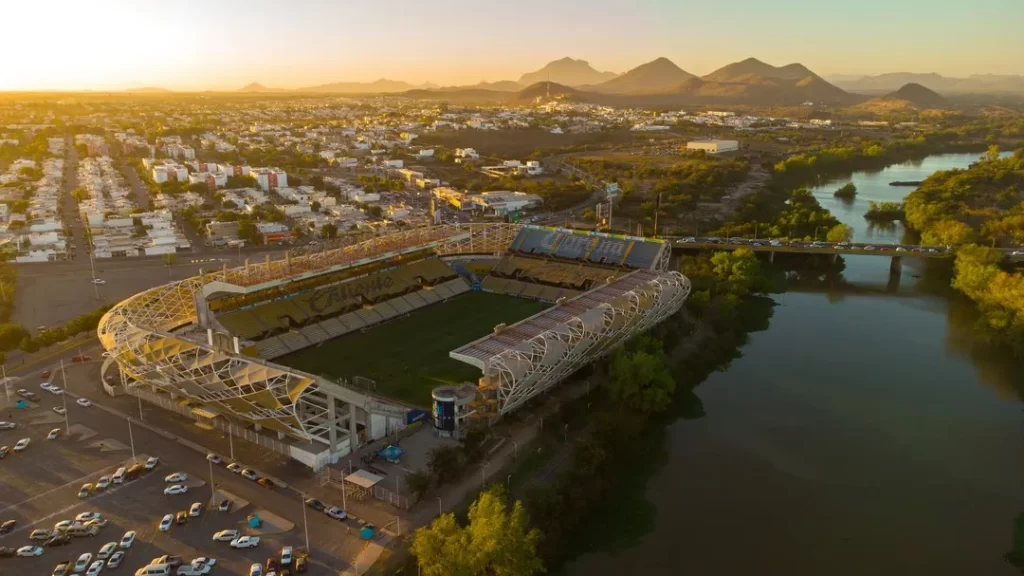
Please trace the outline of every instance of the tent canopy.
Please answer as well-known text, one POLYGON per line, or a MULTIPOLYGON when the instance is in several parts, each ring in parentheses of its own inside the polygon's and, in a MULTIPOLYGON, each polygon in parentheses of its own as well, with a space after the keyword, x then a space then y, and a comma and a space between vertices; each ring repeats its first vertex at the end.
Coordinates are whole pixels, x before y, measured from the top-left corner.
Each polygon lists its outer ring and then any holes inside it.
POLYGON ((350 482, 365 489, 369 489, 383 480, 383 477, 376 475, 364 470, 359 470, 345 477, 345 481, 350 482))

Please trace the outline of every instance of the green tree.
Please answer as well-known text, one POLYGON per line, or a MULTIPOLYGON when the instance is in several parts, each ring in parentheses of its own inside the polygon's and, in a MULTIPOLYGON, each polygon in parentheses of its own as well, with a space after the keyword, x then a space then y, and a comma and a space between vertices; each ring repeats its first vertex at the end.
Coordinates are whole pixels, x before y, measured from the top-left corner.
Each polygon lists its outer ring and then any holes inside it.
POLYGON ((654 352, 644 349, 630 351, 620 347, 613 355, 609 366, 607 390, 612 400, 644 413, 651 413, 663 411, 671 404, 676 385, 669 369, 663 352, 659 351, 654 352))
POLYGON ((310 205, 310 208, 312 212, 316 213, 320 212, 321 208, 321 204, 317 201, 313 201, 310 205))
POLYGON ((853 237, 853 229, 849 226, 845 224, 839 224, 827 230, 826 241, 835 243, 844 242, 849 242, 853 237))
POLYGON ((927 230, 922 233, 922 242, 929 245, 948 245, 957 246, 972 243, 975 237, 974 230, 968 225, 957 220, 949 219, 945 219, 936 222, 927 230))
POLYGON ((428 456, 428 467, 438 486, 454 480, 460 476, 464 468, 461 450, 453 446, 441 446, 432 450, 428 456))
POLYGON ((834 197, 846 200, 851 200, 855 198, 857 193, 856 186, 851 182, 841 187, 834 192, 834 197))
POLYGON ((467 526, 460 527, 453 514, 445 514, 434 520, 430 526, 417 529, 413 540, 412 551, 424 576, 529 576, 543 571, 543 566, 537 554, 537 545, 541 536, 539 530, 530 528, 528 514, 520 501, 515 501, 509 512, 504 491, 499 485, 481 493, 470 507, 467 526))
POLYGON ((760 279, 760 264, 753 251, 747 248, 741 248, 731 252, 716 252, 711 258, 711 263, 715 277, 721 282, 728 291, 742 296, 751 292, 756 286, 760 279))
POLYGON ((432 486, 434 481, 432 475, 426 470, 416 470, 406 474, 404 481, 405 485, 413 495, 416 502, 419 502, 432 486))
POLYGON ((338 230, 336 225, 331 223, 327 223, 321 226, 321 237, 328 239, 334 238, 337 236, 338 230))
POLYGON ((470 426, 462 440, 462 451, 466 462, 471 464, 477 462, 483 455, 483 446, 487 436, 486 428, 480 426, 470 426))

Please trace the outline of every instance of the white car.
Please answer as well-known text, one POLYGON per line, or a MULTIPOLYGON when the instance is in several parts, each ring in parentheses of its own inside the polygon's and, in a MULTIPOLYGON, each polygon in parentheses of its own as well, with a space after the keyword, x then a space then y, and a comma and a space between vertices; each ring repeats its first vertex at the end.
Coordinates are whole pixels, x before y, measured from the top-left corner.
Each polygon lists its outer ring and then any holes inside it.
POLYGON ((104 562, 101 560, 95 560, 89 567, 84 576, 97 576, 101 571, 104 566, 104 562))
POLYGON ((92 553, 82 553, 77 560, 74 567, 74 572, 79 572, 85 570, 89 565, 92 561, 92 553))
POLYGON ((169 530, 173 522, 174 518, 173 514, 166 514, 162 519, 159 524, 159 530, 165 532, 169 530))
POLYGON ((108 488, 111 484, 111 477, 108 475, 104 475, 99 478, 94 486, 98 489, 104 489, 108 488))
POLYGON ((188 513, 190 517, 197 517, 201 515, 202 510, 202 506, 200 502, 196 502, 191 505, 188 513))
POLYGON ((31 441, 30 438, 23 438, 16 443, 13 449, 16 452, 24 451, 29 445, 31 441))
POLYGON ((48 382, 43 382, 40 384, 40 388, 47 391, 51 391, 52 385, 48 382))
POLYGON ((341 509, 337 507, 329 507, 324 512, 330 517, 339 520, 343 520, 347 518, 346 512, 341 509))
POLYGON ((254 536, 242 536, 231 541, 230 546, 237 549, 246 548, 254 548, 258 546, 261 538, 254 536))
POLYGON ((863 248, 863 250, 869 251, 873 251, 877 248, 871 245, 868 245, 863 248))
POLYGON ((15 429, 17 426, 17 424, 12 422, 0 421, 0 430, 6 430, 15 429))
POLYGON ((149 457, 145 464, 145 470, 153 470, 157 466, 159 462, 159 458, 155 457, 149 457))
POLYGON ((103 545, 100 549, 96 556, 98 559, 105 560, 110 557, 117 548, 118 544, 115 542, 110 542, 103 545))
POLYGON ((175 495, 184 494, 187 492, 188 488, 185 484, 175 484, 167 487, 164 491, 164 495, 175 495))
POLYGON ((241 473, 242 476, 247 479, 252 481, 256 481, 259 477, 257 472, 251 469, 244 469, 241 473))
POLYGON ((213 453, 208 453, 206 457, 207 460, 214 464, 221 464, 223 461, 221 457, 213 453))
POLYGON ((47 436, 47 440, 55 440, 59 435, 61 431, 61 429, 57 428, 51 430, 47 436))
POLYGON ((49 393, 50 392, 54 395, 55 395, 59 396, 64 394, 64 390, 59 387, 55 385, 51 385, 49 389, 49 393))
POLYGON ((76 521, 70 520, 64 520, 57 522, 54 526, 54 532, 62 532, 74 525, 76 521))
POLYGON ((203 557, 199 557, 192 560, 190 564, 194 566, 204 566, 212 568, 217 562, 215 558, 203 557))
POLYGON ((182 482, 187 480, 187 475, 182 472, 176 472, 165 477, 165 483, 175 483, 182 482))
POLYGON ((240 537, 239 530, 230 529, 228 530, 223 530, 218 532, 213 535, 213 541, 218 542, 232 541, 240 537))
POLYGON ((88 399, 84 398, 80 398, 76 401, 79 406, 87 407, 91 406, 91 402, 88 399))
POLYGON ((241 473, 243 469, 241 465, 238 463, 233 462, 226 467, 228 470, 234 473, 241 473))
POLYGON ((123 549, 127 549, 131 547, 136 537, 136 531, 127 531, 119 542, 119 547, 123 549))
POLYGON ((93 284, 102 285, 106 283, 105 280, 104 280, 100 278, 94 278, 92 281, 93 284))
POLYGON ((253 563, 250 567, 249 576, 262 576, 262 568, 261 564, 257 563, 253 563))
POLYGON ((176 576, 204 576, 210 573, 212 569, 211 566, 190 564, 188 565, 182 565, 177 568, 176 576))
POLYGON ((58 406, 59 407, 54 407, 53 410, 54 412, 60 415, 64 415, 66 413, 66 409, 58 406))
POLYGON ((103 517, 100 513, 96 512, 83 512, 76 516, 76 520, 81 522, 85 522, 103 517))
POLYGON ((42 547, 38 546, 29 545, 18 548, 16 554, 20 557, 30 557, 43 555, 42 554, 44 550, 42 547))
POLYGON ((286 546, 282 548, 280 558, 280 566, 286 566, 291 565, 293 557, 293 546, 286 546))

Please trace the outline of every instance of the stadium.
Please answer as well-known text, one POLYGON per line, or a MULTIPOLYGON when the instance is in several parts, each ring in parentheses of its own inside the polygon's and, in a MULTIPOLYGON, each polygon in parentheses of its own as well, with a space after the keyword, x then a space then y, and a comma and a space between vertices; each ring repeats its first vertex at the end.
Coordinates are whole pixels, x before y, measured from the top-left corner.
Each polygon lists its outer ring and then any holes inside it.
POLYGON ((510 224, 468 224, 403 230, 384 235, 357 235, 287 253, 284 258, 214 271, 147 290, 117 304, 101 320, 97 332, 108 357, 103 370, 116 365, 121 375, 121 389, 107 382, 111 393, 129 392, 215 423, 273 439, 276 449, 316 470, 431 413, 438 432, 454 435, 468 417, 493 421, 513 411, 626 340, 678 311, 690 292, 689 280, 668 268, 671 246, 658 240, 510 224))

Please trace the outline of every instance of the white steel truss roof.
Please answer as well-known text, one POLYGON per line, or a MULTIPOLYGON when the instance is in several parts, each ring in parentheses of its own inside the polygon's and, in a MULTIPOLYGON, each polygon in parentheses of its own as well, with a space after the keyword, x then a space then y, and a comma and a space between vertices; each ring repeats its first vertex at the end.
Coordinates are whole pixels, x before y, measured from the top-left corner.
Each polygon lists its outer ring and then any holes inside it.
POLYGON ((484 373, 483 384, 497 389, 497 412, 504 414, 515 409, 531 398, 545 391, 583 366, 606 354, 632 335, 646 330, 679 310, 690 292, 690 281, 678 272, 663 273, 638 270, 494 333, 451 352, 450 357, 479 367, 484 373))

